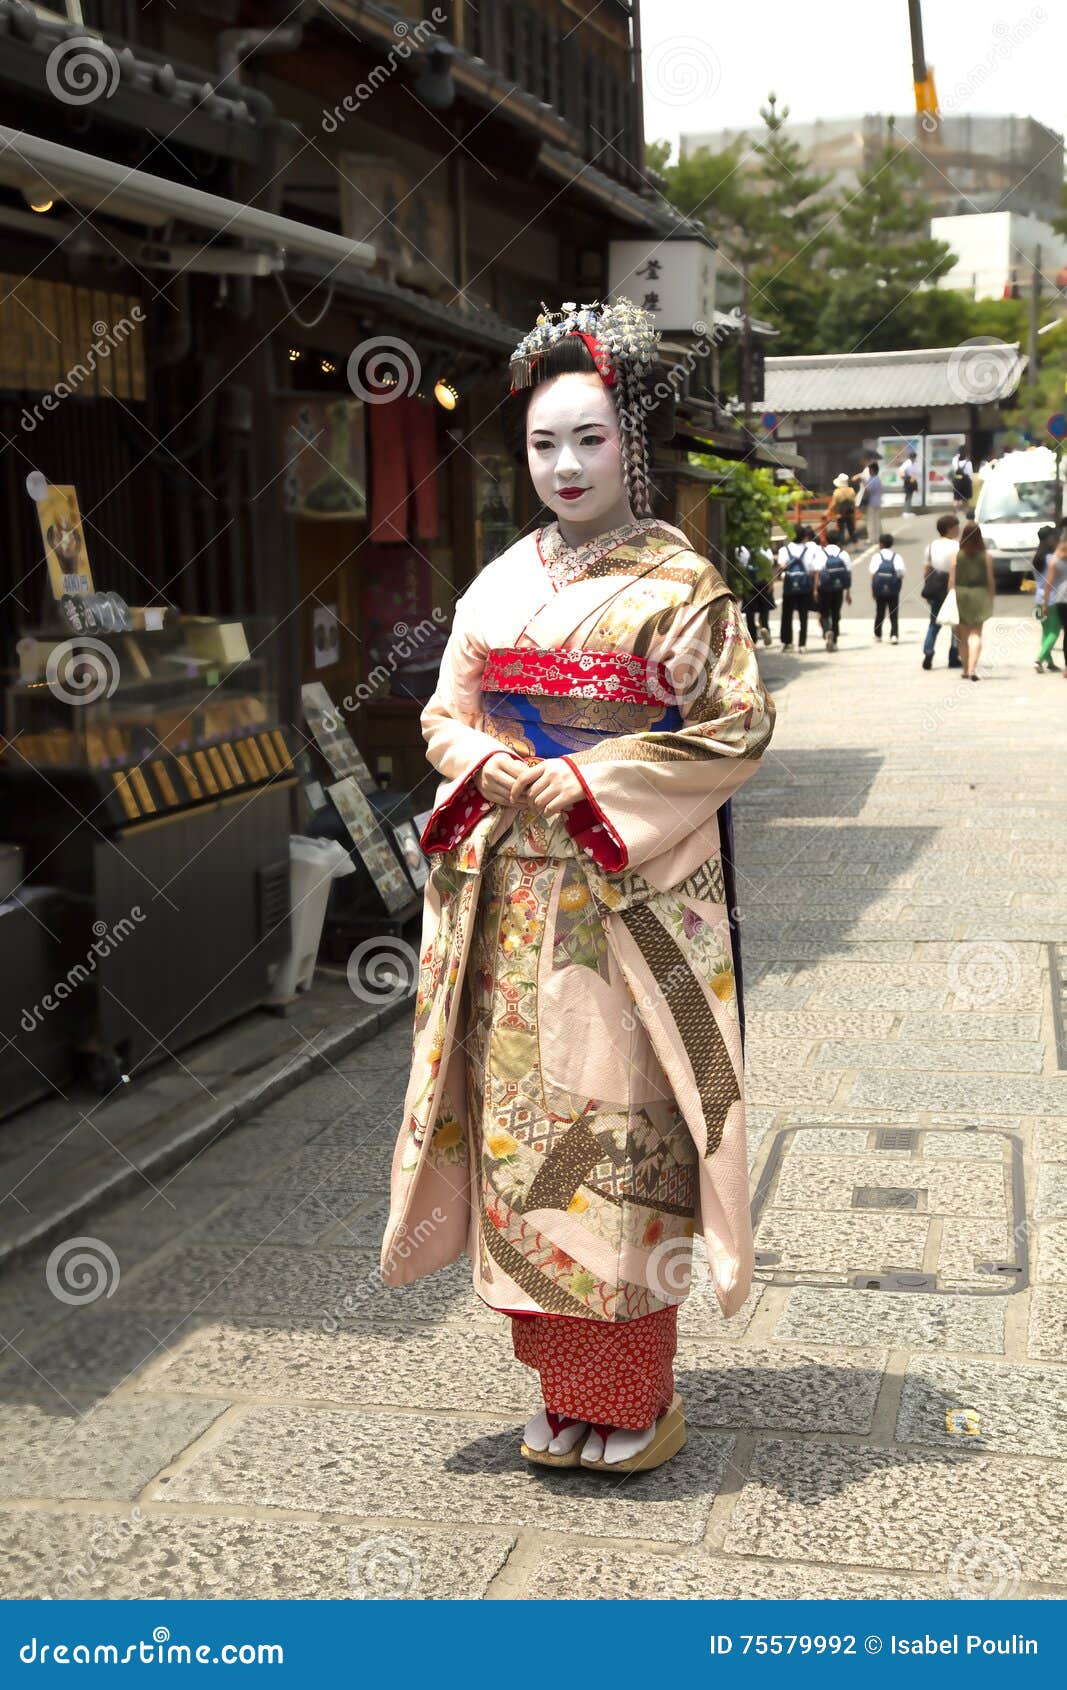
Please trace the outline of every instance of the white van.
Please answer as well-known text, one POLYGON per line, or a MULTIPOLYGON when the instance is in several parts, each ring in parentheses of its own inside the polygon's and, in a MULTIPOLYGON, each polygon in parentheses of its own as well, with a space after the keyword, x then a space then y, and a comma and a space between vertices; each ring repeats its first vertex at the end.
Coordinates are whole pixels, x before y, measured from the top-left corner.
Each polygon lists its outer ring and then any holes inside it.
POLYGON ((975 516, 991 554, 995 580, 998 585, 1017 584, 1029 577, 1031 561, 1037 546, 1039 528, 1056 521, 1055 454, 1045 446, 1005 454, 983 478, 975 510, 975 516))

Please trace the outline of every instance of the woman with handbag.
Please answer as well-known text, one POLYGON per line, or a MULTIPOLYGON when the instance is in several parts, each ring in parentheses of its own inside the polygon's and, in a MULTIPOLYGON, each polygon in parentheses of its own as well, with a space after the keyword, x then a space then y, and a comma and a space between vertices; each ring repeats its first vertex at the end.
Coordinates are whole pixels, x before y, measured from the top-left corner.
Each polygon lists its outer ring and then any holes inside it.
MULTIPOLYGON (((957 636, 962 662, 963 679, 978 680, 977 667, 981 652, 983 623, 993 614, 995 598, 995 584, 991 559, 978 524, 969 520, 963 527, 958 550, 949 570, 949 593, 955 593, 958 622, 957 636)), ((944 608, 938 619, 943 619, 944 608)))
MULTIPOLYGON (((939 618, 948 595, 949 585, 949 569, 958 548, 959 520, 954 512, 946 512, 937 519, 937 539, 930 542, 927 547, 921 596, 929 605, 929 622, 924 641, 922 669, 931 670, 939 630, 947 623, 939 618)), ((949 623, 951 641, 948 662, 950 668, 961 666, 955 636, 949 623)))

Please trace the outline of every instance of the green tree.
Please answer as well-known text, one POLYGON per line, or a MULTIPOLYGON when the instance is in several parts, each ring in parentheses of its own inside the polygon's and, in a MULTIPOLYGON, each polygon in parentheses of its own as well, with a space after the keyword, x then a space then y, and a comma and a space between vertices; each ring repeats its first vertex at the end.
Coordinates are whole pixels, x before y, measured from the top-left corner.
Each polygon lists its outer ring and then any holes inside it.
POLYGON ((740 167, 742 153, 739 145, 716 154, 703 147, 672 164, 668 163, 670 142, 653 143, 657 156, 664 157, 661 173, 666 180, 670 202, 688 216, 699 218, 713 239, 734 243, 743 227, 752 199, 752 183, 740 167))
MULTIPOLYGON (((724 503, 724 525, 723 546, 726 578, 733 591, 743 593, 748 586, 747 578, 741 575, 734 561, 737 548, 744 545, 759 561, 759 553, 770 546, 773 529, 790 515, 796 500, 804 495, 796 482, 778 482, 772 469, 707 454, 692 454, 693 460, 721 477, 721 482, 709 489, 709 498, 724 503)), ((768 564, 761 578, 769 578, 772 566, 768 564)))
POLYGON ((902 145, 891 138, 841 207, 829 238, 823 277, 827 289, 816 332, 816 350, 831 352, 899 350, 915 347, 950 344, 966 336, 967 316, 962 296, 936 289, 934 284, 952 268, 954 260, 949 244, 929 238, 928 211, 918 192, 922 166, 902 145))
POLYGON ((831 203, 826 193, 830 178, 809 169, 800 145, 785 132, 791 110, 786 104, 780 107, 773 91, 759 113, 765 129, 752 146, 757 159, 755 189, 745 206, 735 250, 750 280, 749 309, 753 315, 768 318, 781 332, 774 349, 778 355, 812 350, 824 291, 821 269, 831 222, 831 203))

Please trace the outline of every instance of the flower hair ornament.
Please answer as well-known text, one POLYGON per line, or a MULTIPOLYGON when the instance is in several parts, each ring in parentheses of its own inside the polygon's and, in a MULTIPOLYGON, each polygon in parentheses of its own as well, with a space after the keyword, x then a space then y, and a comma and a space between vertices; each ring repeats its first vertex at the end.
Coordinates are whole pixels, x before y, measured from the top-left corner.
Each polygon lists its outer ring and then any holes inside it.
POLYGON ((511 393, 531 386, 536 379, 535 365, 540 354, 571 334, 582 337, 606 386, 612 388, 620 430, 624 478, 633 511, 638 518, 650 515, 648 450, 643 385, 656 357, 659 337, 651 313, 624 297, 610 304, 564 302, 559 312, 551 312, 544 304, 534 327, 521 341, 510 358, 511 393))

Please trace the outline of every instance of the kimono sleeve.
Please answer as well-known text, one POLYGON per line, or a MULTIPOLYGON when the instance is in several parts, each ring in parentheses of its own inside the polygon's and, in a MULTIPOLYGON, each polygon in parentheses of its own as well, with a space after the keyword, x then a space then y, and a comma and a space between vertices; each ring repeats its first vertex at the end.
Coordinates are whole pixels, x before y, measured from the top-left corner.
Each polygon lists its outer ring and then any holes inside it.
POLYGON ((441 853, 460 841, 493 806, 477 787, 477 774, 491 755, 509 749, 497 739, 482 730, 482 677, 489 646, 478 631, 476 582, 456 603, 453 622, 434 692, 422 710, 420 722, 429 761, 449 785, 440 790, 420 842, 427 853, 441 853))
POLYGON ((662 651, 683 720, 679 729, 618 736, 564 758, 580 779, 585 795, 566 813, 569 832, 606 873, 636 867, 674 846, 705 824, 755 771, 773 733, 774 705, 760 678, 755 653, 734 595, 705 586, 702 602, 679 607, 662 651))

